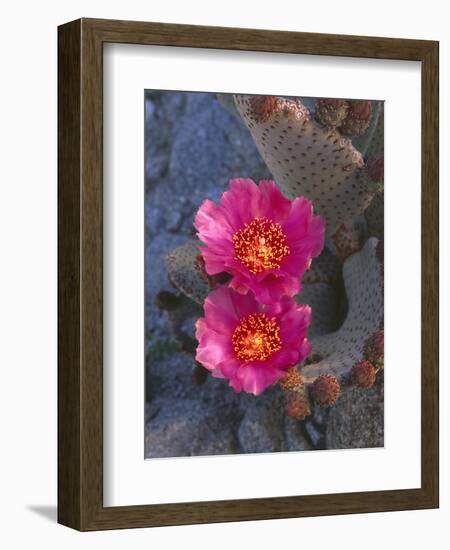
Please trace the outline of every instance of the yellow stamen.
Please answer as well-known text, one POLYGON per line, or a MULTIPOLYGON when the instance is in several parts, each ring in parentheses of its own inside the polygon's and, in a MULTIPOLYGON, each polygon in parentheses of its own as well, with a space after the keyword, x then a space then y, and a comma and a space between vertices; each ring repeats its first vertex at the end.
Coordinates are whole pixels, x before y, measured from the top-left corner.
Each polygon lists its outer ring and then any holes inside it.
POLYGON ((281 349, 281 339, 279 334, 280 330, 279 326, 275 318, 269 319, 265 313, 254 313, 242 318, 235 330, 232 337, 233 348, 238 359, 245 361, 263 361, 269 358, 272 354, 281 349))
POLYGON ((286 238, 280 224, 264 217, 256 217, 249 223, 235 233, 232 238, 234 245, 236 258, 242 262, 249 270, 253 274, 271 269, 279 269, 282 259, 290 253, 290 249, 286 242, 286 238))

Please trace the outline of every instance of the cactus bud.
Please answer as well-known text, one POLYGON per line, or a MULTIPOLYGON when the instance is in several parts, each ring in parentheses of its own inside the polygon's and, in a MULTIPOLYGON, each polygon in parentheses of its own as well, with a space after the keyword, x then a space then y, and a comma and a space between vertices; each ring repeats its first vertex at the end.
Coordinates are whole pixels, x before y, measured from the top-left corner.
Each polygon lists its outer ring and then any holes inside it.
POLYGON ((249 100, 249 104, 253 121, 261 123, 266 122, 277 109, 278 105, 278 98, 275 96, 252 96, 249 100))
POLYGON ((375 332, 369 339, 366 344, 365 349, 365 353, 367 360, 373 364, 377 368, 384 368, 384 330, 382 329, 375 332))
POLYGON ((294 367, 287 370, 284 378, 280 382, 280 386, 283 391, 287 392, 298 391, 302 389, 304 385, 303 378, 299 372, 297 368, 294 367))
POLYGON ((316 103, 316 115, 319 121, 325 126, 332 128, 338 127, 346 117, 348 108, 348 104, 347 101, 338 99, 319 99, 316 103))
POLYGON ((350 136, 360 135, 363 134, 370 124, 372 113, 372 105, 371 101, 365 100, 348 100, 348 108, 347 115, 340 128, 342 134, 350 136))
POLYGON ((305 392, 298 392, 296 391, 287 393, 286 398, 286 414, 290 416, 299 420, 303 420, 312 413, 311 411, 308 397, 305 392))
POLYGON ((368 388, 372 386, 375 382, 376 378, 376 370, 374 366, 368 360, 363 360, 353 366, 352 371, 352 382, 362 388, 368 388))
POLYGON ((323 408, 329 407, 335 404, 340 395, 340 385, 335 376, 328 374, 321 374, 314 382, 312 386, 312 394, 316 402, 323 408))

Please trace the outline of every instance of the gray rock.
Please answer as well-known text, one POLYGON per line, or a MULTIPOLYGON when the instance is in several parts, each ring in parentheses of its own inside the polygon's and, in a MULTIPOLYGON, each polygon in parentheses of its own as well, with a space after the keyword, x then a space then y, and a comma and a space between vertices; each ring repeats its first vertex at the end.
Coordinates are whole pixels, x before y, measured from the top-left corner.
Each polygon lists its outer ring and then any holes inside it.
POLYGON ((176 232, 180 227, 183 220, 183 216, 180 210, 174 207, 170 212, 166 213, 166 226, 169 232, 176 232))
POLYGON ((194 318, 192 317, 187 319, 182 323, 181 328, 185 334, 186 334, 192 337, 195 337, 195 333, 196 329, 195 328, 195 324, 198 318, 194 318))
POLYGON ((185 242, 186 238, 180 235, 161 232, 151 239, 146 248, 145 253, 145 289, 146 311, 146 329, 154 332, 163 334, 168 332, 168 325, 166 315, 158 309, 155 304, 155 298, 157 293, 161 290, 172 290, 165 268, 165 256, 177 246, 185 242))
POLYGON ((145 447, 145 454, 146 458, 230 454, 234 453, 236 444, 230 425, 225 422, 219 422, 218 417, 208 413, 196 399, 172 399, 165 401, 156 415, 146 426, 145 447))
MULTIPOLYGON (((226 144, 223 130, 214 126, 211 109, 202 110, 198 109, 190 116, 186 115, 173 144, 170 157, 169 172, 172 184, 177 193, 185 193, 187 189, 201 188, 212 183, 219 183, 221 165, 226 144)), ((196 96, 191 102, 203 99, 196 96)))
POLYGON ((334 407, 330 408, 329 419, 326 436, 326 448, 331 449, 366 448, 384 446, 384 382, 382 374, 378 372, 376 385, 369 389, 363 389, 353 386, 345 388, 341 396, 334 407))
POLYGON ((146 162, 146 168, 147 188, 150 189, 158 183, 158 179, 165 175, 167 171, 168 167, 168 157, 166 151, 156 153, 152 154, 151 152, 147 155, 146 162))
POLYGON ((313 447, 317 449, 324 449, 324 432, 323 428, 314 421, 315 418, 307 417, 304 422, 304 428, 313 447))
POLYGON ((198 398, 198 388, 191 383, 191 373, 194 366, 194 361, 192 357, 185 353, 177 352, 160 356, 151 349, 147 355, 147 377, 146 381, 147 397, 151 403, 156 400, 160 406, 164 399, 181 398, 198 398))
POLYGON ((283 406, 280 393, 275 390, 269 390, 261 396, 252 397, 251 401, 246 408, 246 411, 238 430, 238 438, 243 453, 273 452, 282 450, 283 446, 283 425, 284 417, 283 406))
POLYGON ((311 415, 315 423, 320 426, 325 426, 328 421, 329 414, 330 408, 326 408, 320 407, 317 403, 313 403, 312 408, 312 415, 311 415))
POLYGON ((150 96, 147 96, 145 100, 145 117, 146 125, 147 129, 152 127, 154 123, 155 113, 156 108, 154 102, 151 98, 150 96))
POLYGON ((145 207, 145 224, 146 230, 150 235, 148 236, 153 237, 159 233, 164 230, 164 222, 160 207, 153 206, 151 202, 146 202, 145 207))
POLYGON ((305 436, 302 430, 302 422, 297 419, 286 416, 284 420, 284 451, 305 451, 312 450, 313 448, 305 436))
POLYGON ((239 423, 245 409, 247 398, 251 397, 244 394, 237 394, 229 387, 227 381, 209 377, 204 385, 198 386, 193 384, 191 376, 195 364, 193 356, 180 352, 173 352, 165 354, 156 354, 151 351, 147 355, 147 396, 150 401, 158 401, 175 398, 196 400, 205 410, 209 410, 211 414, 221 415, 235 424, 239 423))
POLYGON ((247 129, 235 118, 224 109, 212 94, 187 94, 186 109, 179 122, 170 155, 169 174, 172 184, 179 193, 190 198, 199 205, 209 189, 224 190, 229 180, 235 177, 252 177, 257 180, 263 177, 269 177, 269 173, 258 152, 247 129))

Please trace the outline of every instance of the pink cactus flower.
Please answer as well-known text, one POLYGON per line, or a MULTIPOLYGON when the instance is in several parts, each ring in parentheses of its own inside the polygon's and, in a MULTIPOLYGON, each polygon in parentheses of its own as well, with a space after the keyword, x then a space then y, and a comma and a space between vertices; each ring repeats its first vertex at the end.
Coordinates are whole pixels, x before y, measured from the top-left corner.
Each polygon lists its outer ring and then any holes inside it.
POLYGON ((196 337, 199 343, 196 354, 196 360, 212 373, 215 377, 228 379, 230 385, 237 392, 243 391, 257 395, 261 394, 265 389, 285 376, 286 370, 303 361, 311 351, 311 347, 306 337, 312 312, 308 305, 298 305, 292 298, 283 297, 280 302, 268 305, 259 304, 251 291, 244 296, 225 286, 221 286, 210 293, 204 303, 205 316, 196 321, 196 337))
POLYGON ((284 196, 273 181, 261 181, 258 185, 250 179, 235 179, 230 181, 230 188, 221 196, 220 205, 205 199, 195 218, 194 225, 204 246, 199 248, 204 259, 206 272, 211 276, 228 271, 232 276, 229 286, 240 293, 245 295, 249 290, 253 291, 258 301, 267 304, 280 300, 282 296, 292 296, 300 292, 300 278, 309 267, 312 259, 320 254, 324 245, 324 222, 321 217, 313 215, 312 203, 302 196, 291 201, 284 196))

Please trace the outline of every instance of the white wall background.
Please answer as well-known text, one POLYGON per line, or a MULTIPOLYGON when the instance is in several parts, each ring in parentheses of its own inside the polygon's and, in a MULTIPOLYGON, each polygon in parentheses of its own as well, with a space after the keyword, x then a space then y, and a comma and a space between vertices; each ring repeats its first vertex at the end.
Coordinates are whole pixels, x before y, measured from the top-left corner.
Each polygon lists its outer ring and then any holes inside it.
POLYGON ((438 0, 399 2, 376 0, 372 3, 351 0, 311 2, 303 5, 297 0, 278 3, 254 0, 227 0, 221 3, 198 0, 168 0, 161 2, 78 0, 74 2, 18 2, 5 4, 2 10, 0 112, 0 244, 0 415, 1 421, 0 444, 0 545, 7 549, 26 548, 26 544, 49 548, 98 548, 99 544, 113 548, 173 548, 180 545, 187 549, 243 547, 248 544, 267 549, 275 546, 355 549, 362 547, 367 550, 391 547, 398 542, 410 549, 444 548, 450 537, 447 526, 450 519, 450 396, 449 299, 450 259, 448 241, 450 226, 449 160, 447 154, 450 148, 450 39, 446 3, 438 0), (56 25, 81 16, 337 33, 432 39, 441 40, 441 402, 441 510, 330 517, 80 534, 55 524, 56 507, 56 25))

